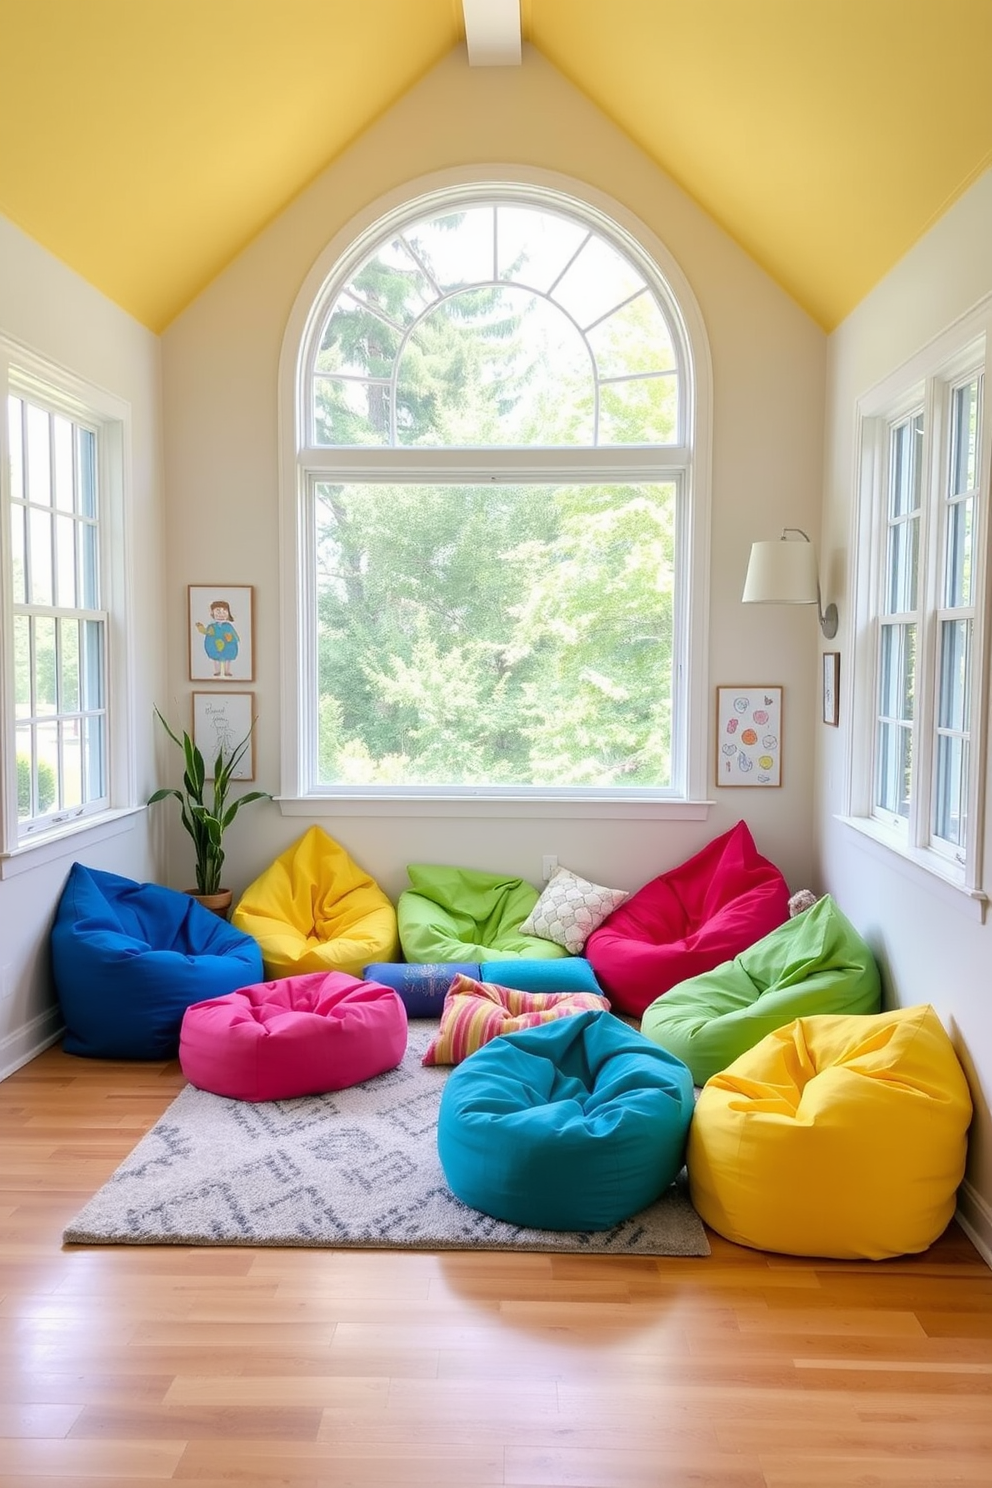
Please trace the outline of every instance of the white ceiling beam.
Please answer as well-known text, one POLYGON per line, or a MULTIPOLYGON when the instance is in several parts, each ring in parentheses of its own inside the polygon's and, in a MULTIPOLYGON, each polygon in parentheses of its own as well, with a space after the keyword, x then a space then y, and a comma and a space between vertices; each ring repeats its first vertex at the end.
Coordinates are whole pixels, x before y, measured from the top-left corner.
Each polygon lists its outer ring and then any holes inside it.
POLYGON ((519 0, 462 0, 469 60, 469 66, 505 66, 520 65, 522 44, 519 0))

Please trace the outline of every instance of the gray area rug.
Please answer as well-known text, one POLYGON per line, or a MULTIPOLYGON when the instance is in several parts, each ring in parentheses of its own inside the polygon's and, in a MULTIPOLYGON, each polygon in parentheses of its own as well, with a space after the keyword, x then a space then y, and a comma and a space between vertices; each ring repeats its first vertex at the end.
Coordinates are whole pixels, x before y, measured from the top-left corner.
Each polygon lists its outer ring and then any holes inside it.
POLYGON ((73 1244, 165 1244, 559 1251, 584 1253, 701 1256, 710 1254, 706 1233, 688 1198, 684 1175, 659 1201, 607 1232, 568 1233, 520 1228, 475 1211, 457 1200, 447 1187, 436 1152, 436 1115, 447 1070, 420 1064, 437 1021, 411 1021, 408 1052, 399 1068, 347 1090, 291 1100, 254 1104, 221 1097, 187 1086, 106 1184, 65 1229, 63 1240, 73 1244))

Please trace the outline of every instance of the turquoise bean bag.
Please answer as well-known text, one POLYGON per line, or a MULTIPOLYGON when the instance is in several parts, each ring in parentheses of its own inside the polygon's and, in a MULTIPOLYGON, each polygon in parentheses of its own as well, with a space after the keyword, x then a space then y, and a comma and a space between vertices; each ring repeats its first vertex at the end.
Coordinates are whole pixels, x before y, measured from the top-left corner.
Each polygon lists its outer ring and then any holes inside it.
POLYGON ((520 933, 520 928, 539 898, 539 891, 525 880, 476 870, 439 865, 409 865, 410 887, 401 893, 396 907, 399 934, 405 960, 418 963, 479 962, 520 957, 549 960, 566 956, 565 949, 553 942, 520 933))
POLYGON ((872 951, 829 895, 801 914, 778 927, 736 957, 703 974, 684 981, 655 1000, 644 1012, 640 1030, 646 1037, 685 1062, 697 1085, 702 1085, 769 1034, 798 1018, 821 1014, 874 1014, 880 1010, 880 979, 872 951))
POLYGON ((438 1119, 438 1154, 450 1189, 464 1204, 496 1218, 528 1228, 569 1231, 607 1231, 662 1196, 681 1170, 693 1106, 692 1079, 686 1066, 608 1012, 588 1011, 491 1040, 454 1069, 443 1088, 438 1119))

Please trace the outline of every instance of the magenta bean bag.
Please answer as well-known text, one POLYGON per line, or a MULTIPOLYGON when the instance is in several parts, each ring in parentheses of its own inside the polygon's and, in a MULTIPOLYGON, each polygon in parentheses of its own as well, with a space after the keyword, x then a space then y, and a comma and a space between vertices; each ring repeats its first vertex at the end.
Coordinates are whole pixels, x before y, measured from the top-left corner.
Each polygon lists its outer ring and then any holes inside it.
POLYGON ((182 1071, 193 1085, 216 1094, 252 1102, 278 1100, 325 1092, 354 1085, 399 1065, 405 1052, 408 1028, 406 1011, 395 990, 339 972, 316 972, 243 987, 229 995, 194 1004, 183 1017, 179 1054, 182 1071))
POLYGON ((747 824, 743 821, 713 841, 686 862, 647 883, 606 919, 586 941, 585 954, 614 1008, 640 1017, 653 1001, 676 984, 708 971, 741 953, 789 919, 789 889, 779 869, 758 852, 747 824))

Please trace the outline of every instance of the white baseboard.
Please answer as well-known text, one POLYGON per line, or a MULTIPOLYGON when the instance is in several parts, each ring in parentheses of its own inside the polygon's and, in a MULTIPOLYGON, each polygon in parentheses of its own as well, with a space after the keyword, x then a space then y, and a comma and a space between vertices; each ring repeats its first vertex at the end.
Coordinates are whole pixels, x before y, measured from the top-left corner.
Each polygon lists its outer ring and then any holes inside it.
POLYGON ((0 1042, 0 1080, 4 1079, 29 1062, 59 1039, 65 1031, 61 1011, 56 1005, 38 1015, 28 1023, 8 1034, 0 1042))
POLYGON ((959 1190, 957 1207, 955 1217, 958 1223, 972 1242, 987 1265, 992 1269, 992 1208, 966 1179, 959 1190))

